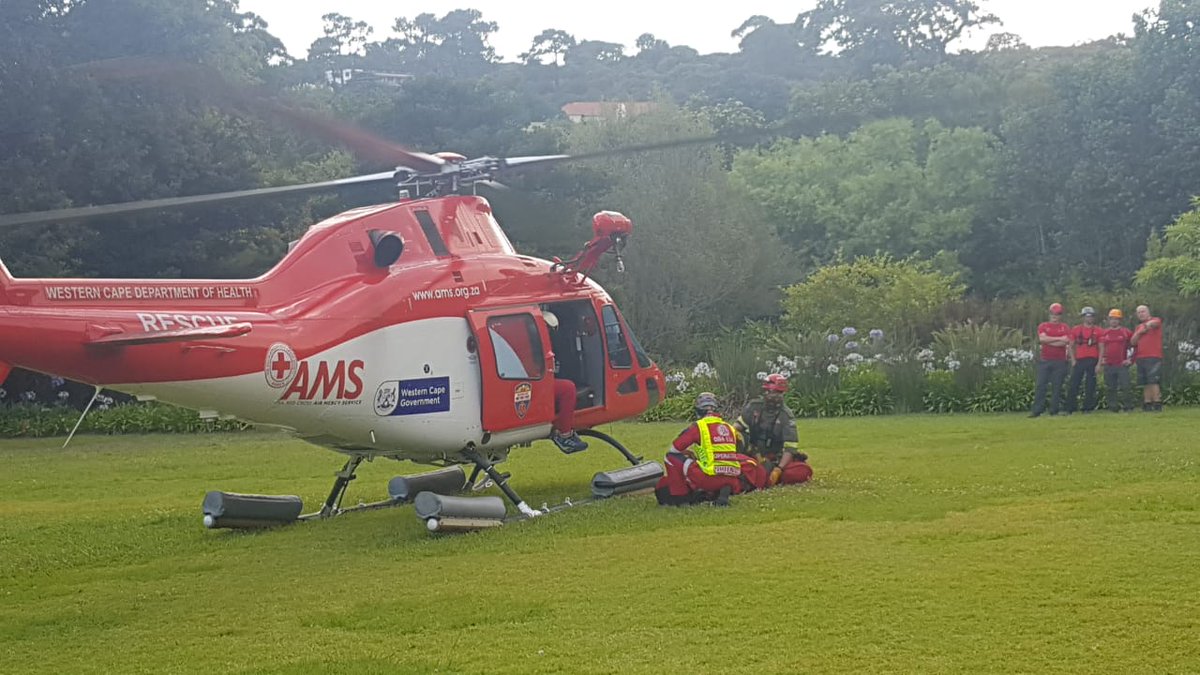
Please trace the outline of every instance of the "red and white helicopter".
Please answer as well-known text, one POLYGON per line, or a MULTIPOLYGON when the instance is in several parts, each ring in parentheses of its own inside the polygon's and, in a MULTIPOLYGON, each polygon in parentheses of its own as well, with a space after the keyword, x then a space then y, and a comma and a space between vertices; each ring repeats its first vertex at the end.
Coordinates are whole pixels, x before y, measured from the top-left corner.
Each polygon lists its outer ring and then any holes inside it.
POLYGON ((351 210, 311 226, 272 269, 256 279, 238 280, 15 279, 0 262, 0 381, 13 365, 198 410, 205 416, 225 416, 292 429, 301 438, 349 456, 321 510, 302 516, 299 498, 209 493, 205 500, 205 524, 210 527, 257 527, 342 513, 341 500, 361 461, 382 457, 444 467, 428 474, 400 479, 391 499, 355 509, 413 501, 431 529, 470 529, 502 521, 507 511, 498 496, 475 499, 449 496, 474 485, 496 484, 525 518, 543 513, 522 500, 495 467, 514 448, 548 437, 555 412, 554 381, 567 378, 577 387, 575 424, 582 434, 614 445, 633 467, 597 476, 593 489, 609 495, 650 485, 662 472, 658 463, 644 462, 594 426, 634 417, 656 404, 666 390, 663 374, 641 347, 609 294, 588 275, 606 253, 619 255, 632 231, 629 218, 607 210, 594 215, 592 239, 571 260, 541 260, 517 253, 483 197, 459 193, 508 169, 582 158, 562 155, 500 159, 414 152, 380 141, 402 167, 394 171, 318 183, 0 217, 0 226, 49 223, 232 200, 339 189, 351 185, 394 183, 401 193, 398 201, 351 210), (468 480, 462 466, 475 467, 468 480))

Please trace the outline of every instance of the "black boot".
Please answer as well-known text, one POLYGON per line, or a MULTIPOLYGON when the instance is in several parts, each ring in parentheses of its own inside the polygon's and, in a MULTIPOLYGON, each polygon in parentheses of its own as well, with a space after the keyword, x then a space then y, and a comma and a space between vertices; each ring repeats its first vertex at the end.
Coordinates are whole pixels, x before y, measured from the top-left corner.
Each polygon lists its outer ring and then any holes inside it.
POLYGON ((713 502, 713 506, 726 507, 729 505, 729 501, 732 490, 730 486, 726 485, 721 488, 716 498, 713 502))

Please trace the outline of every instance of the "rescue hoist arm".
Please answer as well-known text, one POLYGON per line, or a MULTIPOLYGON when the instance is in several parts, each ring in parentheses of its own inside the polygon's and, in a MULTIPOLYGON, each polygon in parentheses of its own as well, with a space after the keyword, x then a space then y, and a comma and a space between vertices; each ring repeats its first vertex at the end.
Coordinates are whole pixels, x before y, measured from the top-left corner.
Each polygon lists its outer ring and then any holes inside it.
POLYGON ((601 211, 593 216, 593 237, 574 258, 564 261, 554 257, 553 270, 567 277, 580 274, 586 277, 598 263, 603 255, 610 250, 614 252, 617 260, 617 271, 624 272, 624 266, 621 253, 632 229, 632 222, 625 215, 612 211, 601 211))

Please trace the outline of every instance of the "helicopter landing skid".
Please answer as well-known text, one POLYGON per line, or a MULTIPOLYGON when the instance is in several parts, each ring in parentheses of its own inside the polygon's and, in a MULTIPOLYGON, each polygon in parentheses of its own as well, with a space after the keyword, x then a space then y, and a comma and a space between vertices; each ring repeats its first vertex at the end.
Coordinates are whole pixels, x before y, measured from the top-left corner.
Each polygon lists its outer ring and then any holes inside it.
POLYGON ((484 455, 472 447, 462 452, 463 457, 475 463, 476 469, 468 483, 473 484, 472 489, 477 491, 474 481, 480 472, 485 473, 493 484, 500 488, 506 497, 517 507, 518 511, 527 517, 536 517, 543 513, 531 507, 507 485, 511 474, 502 474, 497 471, 491 461, 484 455))
POLYGON ((568 498, 553 507, 544 502, 540 510, 531 507, 507 484, 511 474, 500 474, 487 456, 472 447, 462 450, 462 457, 477 465, 463 489, 475 491, 493 484, 499 487, 507 498, 517 507, 519 513, 508 516, 502 502, 498 497, 464 498, 436 494, 428 491, 418 494, 414 502, 418 518, 424 521, 431 532, 460 532, 480 530, 561 511, 572 507, 604 500, 619 495, 649 493, 663 474, 662 466, 656 462, 645 462, 609 435, 591 429, 578 431, 580 434, 599 439, 617 449, 632 466, 596 474, 592 483, 592 496, 576 500, 568 498), (488 478, 475 482, 482 472, 488 478))
POLYGON ((464 473, 460 465, 426 473, 401 476, 391 479, 388 487, 389 499, 342 508, 341 504, 349 484, 356 476, 356 470, 367 457, 363 455, 353 455, 335 475, 334 484, 320 511, 301 515, 303 505, 300 497, 292 495, 283 496, 230 493, 213 491, 206 494, 203 506, 205 527, 211 529, 261 529, 280 526, 302 521, 321 520, 347 513, 393 507, 411 503, 418 492, 431 490, 439 493, 453 494, 464 490, 464 473))

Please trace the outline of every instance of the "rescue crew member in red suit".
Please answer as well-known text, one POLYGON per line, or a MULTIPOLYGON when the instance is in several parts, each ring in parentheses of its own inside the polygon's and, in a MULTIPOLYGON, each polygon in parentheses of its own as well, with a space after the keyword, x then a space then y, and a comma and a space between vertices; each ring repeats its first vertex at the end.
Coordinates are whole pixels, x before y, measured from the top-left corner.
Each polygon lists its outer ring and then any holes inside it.
POLYGON ((666 472, 656 487, 656 495, 660 504, 667 505, 689 504, 709 500, 719 506, 727 506, 731 495, 762 488, 765 484, 766 474, 754 459, 737 452, 739 442, 737 429, 717 415, 718 402, 714 394, 704 391, 696 397, 695 408, 697 419, 674 440, 665 460, 666 472))
POLYGON ((799 451, 797 431, 793 415, 784 403, 784 395, 788 388, 787 378, 780 374, 771 374, 763 381, 763 396, 749 401, 734 425, 745 441, 747 455, 755 458, 768 474, 767 487, 779 484, 797 484, 807 482, 813 475, 812 469, 807 463, 807 455, 799 451))
MULTIPOLYGON (((578 452, 588 447, 587 443, 582 440, 574 429, 573 423, 577 394, 575 383, 570 379, 558 376, 558 360, 556 355, 555 361, 554 388, 555 414, 550 439, 564 453, 578 452)), ((542 314, 548 328, 553 331, 558 329, 559 323, 557 316, 548 310, 543 310, 542 314)))

